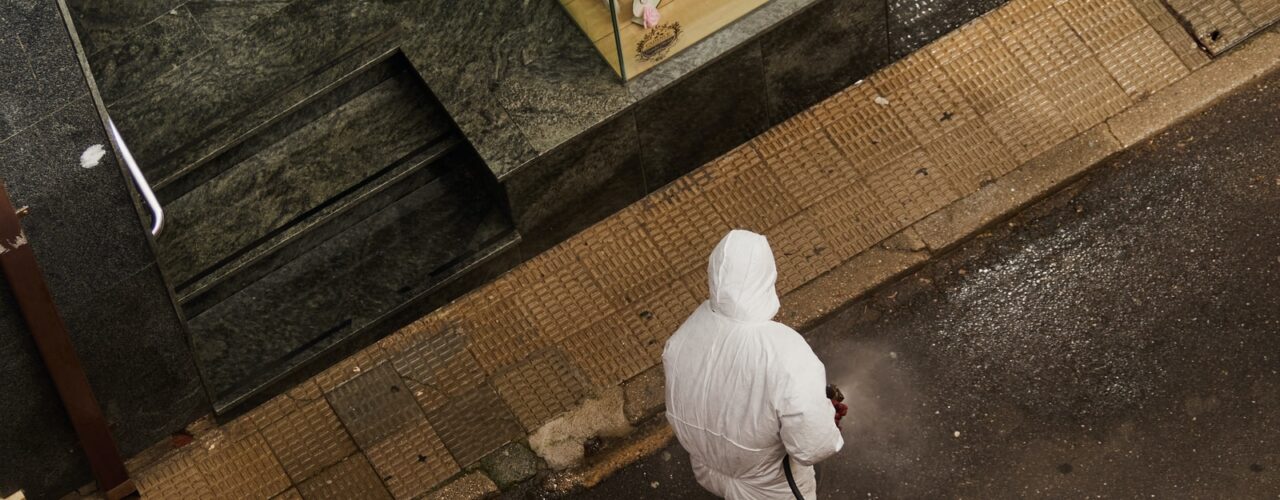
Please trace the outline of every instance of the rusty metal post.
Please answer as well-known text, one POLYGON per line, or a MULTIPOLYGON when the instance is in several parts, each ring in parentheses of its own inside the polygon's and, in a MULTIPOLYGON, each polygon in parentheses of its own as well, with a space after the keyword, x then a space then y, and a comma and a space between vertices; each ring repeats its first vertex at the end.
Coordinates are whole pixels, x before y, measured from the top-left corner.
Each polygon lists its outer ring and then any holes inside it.
POLYGON ((65 325, 60 317, 45 279, 20 223, 20 213, 15 210, 0 178, 0 265, 61 399, 89 463, 95 480, 108 499, 120 499, 137 492, 129 476, 100 406, 95 397, 83 368, 76 354, 65 325))

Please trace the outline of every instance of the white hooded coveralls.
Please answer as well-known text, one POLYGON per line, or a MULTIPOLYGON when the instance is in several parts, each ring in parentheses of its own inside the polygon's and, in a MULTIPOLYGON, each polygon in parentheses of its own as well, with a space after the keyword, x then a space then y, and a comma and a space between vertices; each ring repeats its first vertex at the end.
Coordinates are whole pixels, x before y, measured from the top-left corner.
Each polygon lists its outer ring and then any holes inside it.
POLYGON ((789 454, 795 479, 806 500, 816 500, 816 483, 812 465, 839 451, 844 442, 834 420, 835 410, 825 394, 825 368, 801 335, 786 326, 771 320, 780 307, 775 289, 776 269, 773 255, 764 236, 736 229, 725 236, 714 250, 708 266, 710 295, 665 344, 663 359, 666 378, 666 415, 681 445, 689 452, 697 481, 710 492, 728 499, 794 499, 781 467, 784 455, 789 454))

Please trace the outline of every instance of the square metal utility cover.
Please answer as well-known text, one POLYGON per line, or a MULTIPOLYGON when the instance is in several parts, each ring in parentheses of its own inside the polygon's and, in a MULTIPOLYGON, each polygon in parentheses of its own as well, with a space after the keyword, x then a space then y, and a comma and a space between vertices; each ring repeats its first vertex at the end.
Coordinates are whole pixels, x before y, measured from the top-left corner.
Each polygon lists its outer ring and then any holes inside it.
POLYGON ((390 363, 384 362, 334 389, 327 396, 335 412, 345 425, 360 448, 366 449, 414 422, 424 419, 424 415, 413 396, 390 363))

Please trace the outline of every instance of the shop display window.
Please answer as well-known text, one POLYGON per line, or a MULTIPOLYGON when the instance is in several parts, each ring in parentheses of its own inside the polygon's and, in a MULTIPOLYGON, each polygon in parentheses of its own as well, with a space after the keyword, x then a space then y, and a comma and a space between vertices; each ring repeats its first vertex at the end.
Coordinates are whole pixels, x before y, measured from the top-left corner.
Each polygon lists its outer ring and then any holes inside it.
POLYGON ((597 50, 623 80, 630 80, 764 4, 769 0, 560 0, 561 4, 593 43, 597 50))

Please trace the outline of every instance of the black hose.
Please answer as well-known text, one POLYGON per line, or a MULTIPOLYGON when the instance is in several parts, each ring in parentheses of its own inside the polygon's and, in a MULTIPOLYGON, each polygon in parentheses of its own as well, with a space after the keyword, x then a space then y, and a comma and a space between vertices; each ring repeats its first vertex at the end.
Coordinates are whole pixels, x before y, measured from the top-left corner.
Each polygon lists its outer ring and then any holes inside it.
POLYGON ((783 466, 784 474, 791 490, 797 500, 805 500, 801 493, 796 482, 795 482, 789 460, 789 455, 784 455, 783 466))
MULTIPOLYGON (((784 475, 793 494, 797 500, 804 500, 796 482, 795 482, 789 459, 789 455, 784 455, 783 464, 784 475)), ((842 392, 833 384, 826 386, 826 397, 831 400, 842 402, 844 399, 842 392)))

